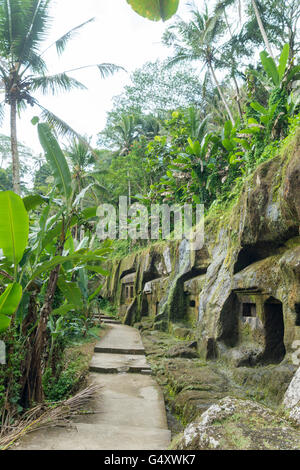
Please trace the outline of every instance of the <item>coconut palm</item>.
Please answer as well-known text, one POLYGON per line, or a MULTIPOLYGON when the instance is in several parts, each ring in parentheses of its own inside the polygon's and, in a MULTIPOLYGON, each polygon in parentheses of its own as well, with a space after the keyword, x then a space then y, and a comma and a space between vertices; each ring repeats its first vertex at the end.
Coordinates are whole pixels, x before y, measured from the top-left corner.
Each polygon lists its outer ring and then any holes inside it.
POLYGON ((84 140, 75 137, 71 139, 70 144, 66 147, 64 152, 69 164, 71 172, 75 194, 78 196, 81 208, 83 210, 86 199, 88 202, 92 198, 95 204, 99 204, 99 193, 107 192, 107 189, 103 186, 99 180, 101 174, 96 165, 98 162, 99 157, 96 151, 91 148, 90 139, 84 136, 84 140))
POLYGON ((191 12, 192 17, 191 21, 187 22, 178 17, 174 25, 170 26, 165 33, 163 39, 164 43, 168 46, 173 46, 174 50, 174 56, 168 62, 167 66, 172 66, 181 61, 199 61, 203 63, 211 75, 218 90, 219 94, 230 120, 234 124, 233 116, 216 75, 216 67, 220 66, 221 62, 218 58, 218 41, 223 36, 225 28, 225 24, 220 15, 209 16, 207 6, 203 15, 193 6, 191 12))
POLYGON ((88 139, 85 138, 86 142, 79 140, 74 137, 65 151, 66 156, 69 161, 73 180, 76 184, 76 192, 80 193, 81 190, 87 185, 85 180, 89 177, 91 168, 95 161, 95 155, 89 146, 88 139))
POLYGON ((87 87, 68 74, 79 69, 97 66, 103 78, 122 68, 111 64, 106 63, 81 67, 53 75, 49 74, 44 57, 45 53, 50 47, 55 46, 58 54, 62 54, 69 42, 80 29, 93 20, 93 18, 72 29, 43 50, 42 48, 45 42, 51 24, 50 9, 51 0, 0 0, 0 87, 6 95, 0 104, 0 119, 4 118, 5 105, 9 105, 10 111, 11 145, 13 172, 13 188, 16 193, 20 193, 20 167, 17 136, 17 113, 23 111, 28 105, 40 108, 42 119, 51 124, 61 135, 76 134, 68 125, 40 103, 35 96, 35 92, 39 91, 45 94, 50 93, 54 94, 60 91, 66 92, 76 88, 83 89, 87 87))
MULTIPOLYGON (((259 11, 258 2, 255 0, 247 0, 246 3, 247 6, 251 6, 254 12, 259 28, 261 34, 266 48, 268 51, 270 56, 274 59, 272 48, 269 40, 259 11)), ((240 13, 241 12, 242 6, 242 0, 220 0, 216 7, 216 11, 223 11, 226 17, 226 8, 237 3, 238 7, 240 13)))
POLYGON ((139 125, 138 116, 132 115, 122 114, 119 120, 114 127, 115 135, 116 142, 119 148, 119 155, 126 155, 129 153, 134 142, 139 136, 139 125))

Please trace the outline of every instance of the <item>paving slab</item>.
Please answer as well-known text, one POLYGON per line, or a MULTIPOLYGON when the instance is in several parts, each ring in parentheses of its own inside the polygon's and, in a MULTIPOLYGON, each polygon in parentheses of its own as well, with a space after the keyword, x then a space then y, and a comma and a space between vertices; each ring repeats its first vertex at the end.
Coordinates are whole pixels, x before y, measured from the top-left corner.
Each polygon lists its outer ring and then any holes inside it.
POLYGON ((110 325, 110 329, 102 339, 97 343, 96 348, 97 352, 103 352, 101 351, 109 348, 110 352, 121 350, 129 350, 133 355, 133 351, 139 351, 144 350, 144 348, 139 331, 126 325, 110 325))
POLYGON ((139 331, 124 325, 111 325, 110 329, 106 335, 98 344, 89 368, 97 373, 90 373, 89 381, 101 386, 97 395, 90 402, 88 408, 89 413, 74 417, 70 427, 56 427, 40 430, 27 435, 13 448, 16 450, 167 450, 171 442, 171 433, 168 429, 164 400, 162 391, 156 382, 150 375, 151 369, 147 363, 145 356, 138 353, 144 350, 139 331), (120 350, 134 351, 134 354, 120 354, 120 350), (109 353, 104 350, 114 351, 109 353))
POLYGON ((79 424, 70 429, 58 428, 52 428, 34 433, 25 437, 22 442, 15 450, 112 450, 166 450, 170 443, 170 431, 159 429, 152 429, 104 424, 100 425, 79 424))
POLYGON ((98 396, 89 404, 89 408, 97 413, 77 417, 74 421, 83 423, 98 424, 107 423, 109 424, 144 428, 167 429, 167 424, 163 394, 161 389, 156 382, 151 376, 144 376, 140 374, 129 374, 127 373, 119 375, 113 374, 103 374, 91 373, 90 378, 91 382, 101 386, 98 396))
POLYGON ((111 319, 101 319, 100 321, 105 324, 120 325, 121 325, 121 322, 117 320, 111 319))
POLYGON ((110 353, 103 353, 101 354, 96 354, 94 355, 90 364, 90 371, 94 372, 103 373, 108 373, 129 372, 139 372, 145 370, 152 370, 146 360, 145 356, 137 355, 122 354, 110 353))

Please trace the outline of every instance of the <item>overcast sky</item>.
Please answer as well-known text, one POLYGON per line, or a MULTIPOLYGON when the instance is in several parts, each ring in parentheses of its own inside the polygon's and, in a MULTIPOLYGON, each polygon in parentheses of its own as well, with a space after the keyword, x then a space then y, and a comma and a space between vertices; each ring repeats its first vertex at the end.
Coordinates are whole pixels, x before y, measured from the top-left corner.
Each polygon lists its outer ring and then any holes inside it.
MULTIPOLYGON (((141 17, 134 12, 125 0, 53 0, 53 23, 48 44, 61 36, 68 30, 92 17, 96 17, 96 21, 88 25, 80 32, 79 36, 72 40, 62 57, 58 60, 54 49, 45 56, 51 74, 71 69, 77 66, 109 62, 123 66, 129 73, 119 72, 115 76, 102 80, 97 69, 82 70, 71 74, 77 79, 81 81, 88 87, 88 91, 73 91, 68 94, 61 94, 57 96, 38 96, 41 103, 67 122, 80 133, 95 136, 105 125, 107 111, 111 110, 111 103, 112 97, 122 92, 123 88, 129 81, 129 76, 132 71, 141 66, 147 61, 166 57, 169 51, 161 45, 161 36, 168 23, 150 21, 141 17)), ((33 108, 23 113, 18 125, 19 139, 38 153, 41 149, 38 141, 36 128, 32 126, 30 122, 33 116, 39 113, 33 108)), ((6 121, 0 132, 9 134, 9 124, 7 115, 6 121)), ((181 1, 180 14, 184 14, 186 10, 185 1, 181 1)))

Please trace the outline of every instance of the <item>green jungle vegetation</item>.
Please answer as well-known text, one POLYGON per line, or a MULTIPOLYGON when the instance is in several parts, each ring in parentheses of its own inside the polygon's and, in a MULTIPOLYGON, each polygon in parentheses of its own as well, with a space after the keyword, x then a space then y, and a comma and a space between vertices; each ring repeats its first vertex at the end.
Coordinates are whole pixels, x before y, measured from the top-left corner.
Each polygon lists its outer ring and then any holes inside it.
MULTIPOLYGON (((50 0, 0 0, 0 118, 10 112, 11 136, 0 135, 1 168, 0 173, 0 340, 6 344, 7 363, 0 366, 0 417, 3 432, 29 408, 37 403, 57 401, 69 396, 78 388, 84 367, 80 348, 93 342, 102 332, 93 324, 93 312, 97 310, 99 296, 106 274, 104 267, 106 259, 117 254, 124 256, 133 248, 130 241, 98 241, 95 231, 97 206, 102 203, 118 204, 120 196, 128 196, 130 202, 141 202, 149 207, 153 204, 204 204, 207 213, 218 208, 225 208, 235 200, 244 181, 260 163, 275 156, 280 148, 293 136, 300 122, 299 111, 299 38, 296 33, 300 7, 296 0, 224 0, 213 3, 201 1, 191 7, 189 21, 175 16, 179 1, 169 0, 156 2, 127 0, 135 11, 151 20, 168 19, 162 41, 169 50, 169 59, 146 63, 132 74, 122 94, 115 97, 104 129, 99 129, 96 148, 52 112, 41 105, 34 94, 38 91, 48 94, 85 88, 66 71, 57 75, 50 74, 43 55, 43 46, 51 24, 50 0), (29 106, 33 106, 32 121, 44 152, 39 159, 17 139, 17 117, 29 106), (245 13, 239 16, 241 2, 245 13), (64 367, 67 356, 71 367, 64 367)), ((85 22, 57 39, 52 45, 60 56, 79 29, 84 34, 85 22)), ((113 64, 97 64, 101 77, 106 79, 123 68, 113 64)))

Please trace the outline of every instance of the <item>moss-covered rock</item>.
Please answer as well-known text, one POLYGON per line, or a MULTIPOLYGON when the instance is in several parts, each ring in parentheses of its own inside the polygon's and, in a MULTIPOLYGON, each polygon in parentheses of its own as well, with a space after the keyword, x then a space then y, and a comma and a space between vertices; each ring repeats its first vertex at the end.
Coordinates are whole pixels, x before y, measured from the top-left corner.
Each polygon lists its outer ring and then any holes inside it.
POLYGON ((295 428, 287 421, 279 416, 271 410, 257 403, 247 400, 242 400, 226 397, 217 404, 210 407, 198 420, 187 426, 183 434, 175 439, 171 448, 178 450, 278 450, 299 450, 300 446, 300 431, 295 428))

